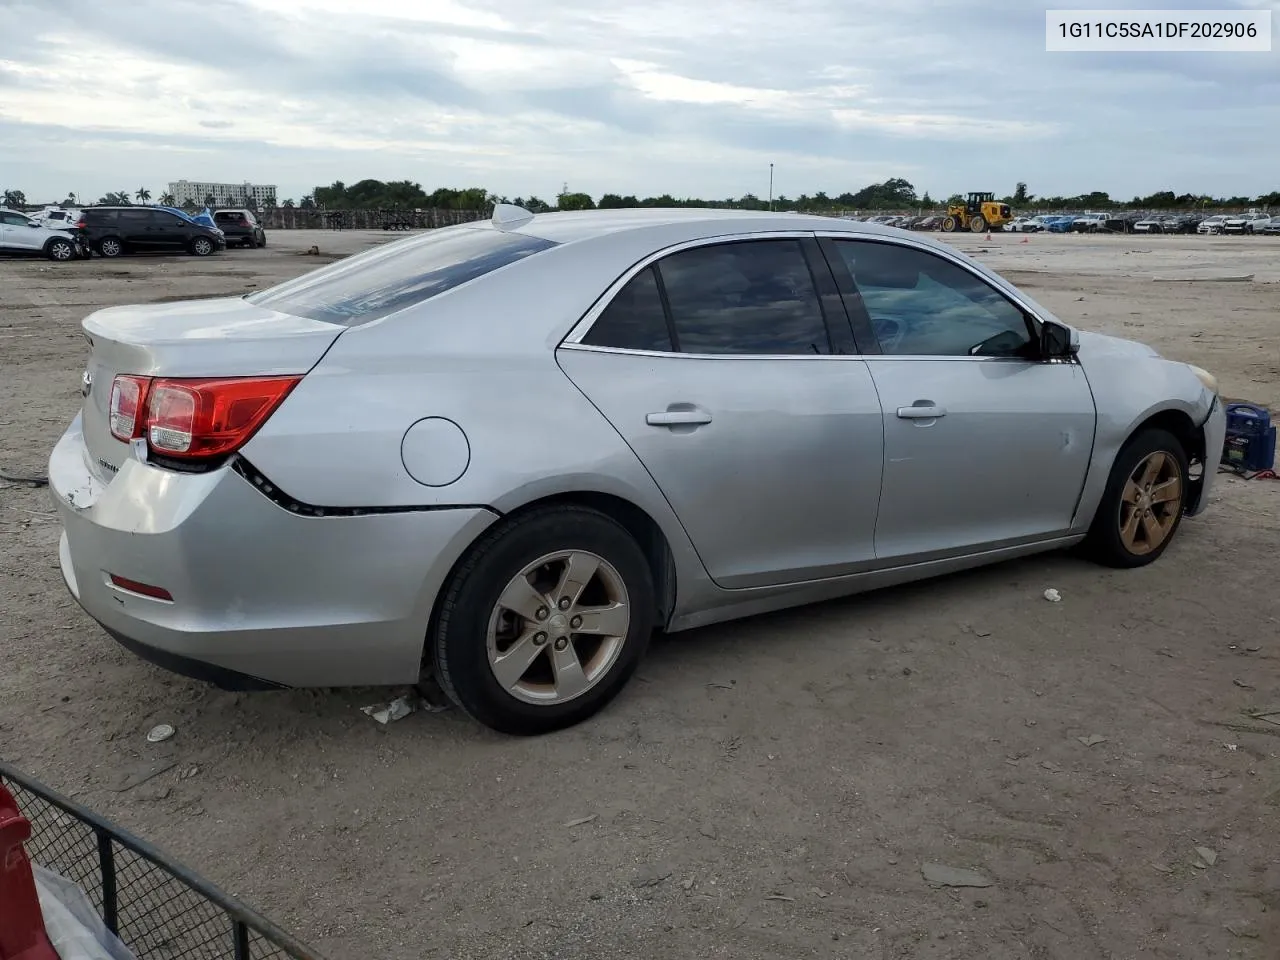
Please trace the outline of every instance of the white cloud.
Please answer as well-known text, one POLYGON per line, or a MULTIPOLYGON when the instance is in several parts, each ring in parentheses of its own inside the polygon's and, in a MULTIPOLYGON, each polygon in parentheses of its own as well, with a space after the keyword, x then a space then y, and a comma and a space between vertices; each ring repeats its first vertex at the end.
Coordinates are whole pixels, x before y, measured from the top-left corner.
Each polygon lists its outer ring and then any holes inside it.
POLYGON ((1021 179, 1039 194, 1105 189, 1119 196, 1158 189, 1255 194, 1274 190, 1274 158, 1280 143, 1280 55, 1109 56, 1045 54, 1042 4, 986 0, 698 0, 359 0, 226 0, 215 7, 196 0, 139 0, 113 5, 91 0, 12 0, 0 6, 0 35, 28 37, 0 55, 0 178, 34 197, 76 190, 94 196, 141 177, 156 185, 179 178, 278 182, 282 196, 299 196, 332 179, 414 179, 426 186, 480 184, 508 195, 555 192, 563 181, 590 192, 723 196, 765 191, 771 161, 779 193, 841 192, 899 174, 937 195, 972 189, 1010 190, 1021 179))

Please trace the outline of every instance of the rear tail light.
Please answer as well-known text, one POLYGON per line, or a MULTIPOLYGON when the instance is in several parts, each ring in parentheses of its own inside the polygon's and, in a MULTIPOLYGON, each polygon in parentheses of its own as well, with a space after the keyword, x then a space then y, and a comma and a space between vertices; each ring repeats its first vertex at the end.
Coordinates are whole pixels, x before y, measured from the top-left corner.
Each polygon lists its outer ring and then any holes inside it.
POLYGON ((117 439, 127 442, 144 437, 150 450, 158 455, 185 460, 200 460, 226 456, 244 445, 302 378, 298 376, 202 379, 150 378, 120 375, 113 382, 111 401, 111 432, 117 439))
POLYGON ((126 442, 139 435, 140 422, 150 378, 124 375, 116 377, 113 383, 110 397, 109 418, 111 432, 116 438, 126 442))

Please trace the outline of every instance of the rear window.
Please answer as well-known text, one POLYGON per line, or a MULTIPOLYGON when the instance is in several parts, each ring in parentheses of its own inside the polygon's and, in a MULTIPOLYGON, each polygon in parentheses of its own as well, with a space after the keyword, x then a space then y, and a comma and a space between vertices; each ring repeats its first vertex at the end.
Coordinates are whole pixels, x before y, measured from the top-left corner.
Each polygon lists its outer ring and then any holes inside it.
POLYGON ((246 298, 250 303, 285 313, 350 327, 369 322, 424 301, 516 261, 556 246, 553 241, 490 229, 459 227, 439 229, 414 238, 393 242, 343 260, 246 298))

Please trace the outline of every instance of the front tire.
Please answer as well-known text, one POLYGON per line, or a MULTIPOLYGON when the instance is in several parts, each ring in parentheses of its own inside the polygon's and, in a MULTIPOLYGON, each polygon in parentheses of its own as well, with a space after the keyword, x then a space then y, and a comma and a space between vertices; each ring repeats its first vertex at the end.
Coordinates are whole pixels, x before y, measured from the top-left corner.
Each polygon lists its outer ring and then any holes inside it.
POLYGON ((1182 444, 1172 433, 1159 429, 1147 429, 1135 436, 1121 451, 1114 464, 1085 545, 1087 551, 1097 562, 1117 568, 1134 568, 1152 563, 1162 555, 1174 538, 1183 516, 1188 486, 1188 457, 1182 444))
POLYGON ((107 237, 98 242, 98 253, 105 258, 114 258, 120 256, 123 251, 123 246, 120 240, 114 237, 107 237))
POLYGON ((574 725, 594 715, 616 696, 635 670, 646 649, 655 621, 655 592, 650 567, 641 548, 623 527, 602 512, 574 506, 551 506, 500 522, 467 553, 446 585, 427 641, 437 680, 451 699, 473 719, 501 733, 535 736, 574 725))
POLYGON ((190 249, 191 253, 198 257, 205 257, 211 255, 214 250, 214 246, 213 241, 205 237, 198 237, 191 241, 190 249))
POLYGON ((75 246, 71 241, 59 238, 55 238, 47 244, 45 252, 49 259, 60 262, 70 261, 76 257, 76 251, 75 246))
POLYGON ((969 227, 973 233, 982 233, 988 228, 988 224, 981 214, 977 214, 970 218, 969 227))

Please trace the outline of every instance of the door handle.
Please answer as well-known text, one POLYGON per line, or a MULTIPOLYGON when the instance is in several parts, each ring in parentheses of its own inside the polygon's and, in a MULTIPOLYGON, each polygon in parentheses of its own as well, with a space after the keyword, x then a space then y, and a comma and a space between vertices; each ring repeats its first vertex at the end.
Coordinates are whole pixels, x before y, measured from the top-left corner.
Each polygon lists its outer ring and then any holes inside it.
POLYGON ((646 422, 649 426, 657 426, 703 425, 711 422, 712 418, 709 413, 699 410, 678 409, 646 414, 646 422))
POLYGON ((898 407, 897 416, 904 419, 935 419, 946 415, 946 411, 943 407, 925 402, 918 401, 911 406, 898 407))

